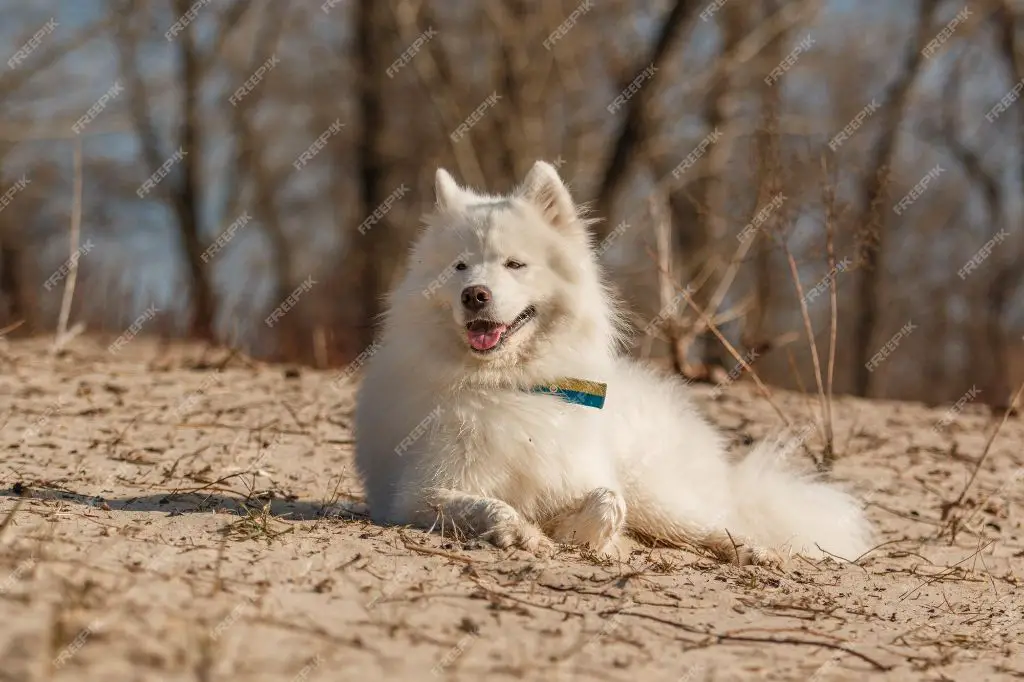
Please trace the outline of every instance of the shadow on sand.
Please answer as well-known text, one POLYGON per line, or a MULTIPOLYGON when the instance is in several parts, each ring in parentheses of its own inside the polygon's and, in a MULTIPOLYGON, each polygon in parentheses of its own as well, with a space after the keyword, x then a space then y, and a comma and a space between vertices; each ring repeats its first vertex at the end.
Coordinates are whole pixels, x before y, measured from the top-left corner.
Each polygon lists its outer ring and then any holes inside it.
POLYGON ((193 513, 208 513, 215 510, 240 515, 257 510, 261 511, 269 503, 269 514, 281 520, 308 521, 329 518, 356 519, 364 520, 370 518, 364 504, 341 498, 334 502, 322 501, 307 501, 291 497, 281 497, 256 494, 249 496, 225 494, 200 490, 116 498, 84 495, 65 488, 28 486, 18 483, 11 487, 0 491, 0 497, 46 499, 58 500, 88 506, 120 511, 161 513, 171 516, 193 513))

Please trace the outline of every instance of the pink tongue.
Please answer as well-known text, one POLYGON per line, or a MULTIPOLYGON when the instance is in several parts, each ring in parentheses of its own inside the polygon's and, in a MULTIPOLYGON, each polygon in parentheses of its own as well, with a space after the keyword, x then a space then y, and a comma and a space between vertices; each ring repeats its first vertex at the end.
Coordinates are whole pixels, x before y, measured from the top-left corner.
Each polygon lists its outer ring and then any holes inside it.
POLYGON ((506 330, 506 326, 502 325, 490 329, 477 331, 475 330, 467 330, 467 336, 469 344, 475 349, 482 351, 489 350, 495 347, 499 343, 501 336, 506 330))

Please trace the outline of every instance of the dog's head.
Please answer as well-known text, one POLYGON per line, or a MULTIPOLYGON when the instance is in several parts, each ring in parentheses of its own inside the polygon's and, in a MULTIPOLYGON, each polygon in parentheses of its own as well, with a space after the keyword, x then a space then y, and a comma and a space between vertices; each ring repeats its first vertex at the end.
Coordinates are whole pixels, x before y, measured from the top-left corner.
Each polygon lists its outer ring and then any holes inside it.
POLYGON ((437 210, 426 219, 427 227, 414 248, 404 288, 404 297, 423 296, 432 317, 427 324, 439 330, 448 356, 469 367, 500 369, 524 368, 532 362, 576 355, 607 354, 615 342, 614 310, 592 252, 587 226, 556 170, 547 163, 537 161, 518 190, 507 196, 486 196, 458 186, 446 170, 438 169, 435 182, 437 210))

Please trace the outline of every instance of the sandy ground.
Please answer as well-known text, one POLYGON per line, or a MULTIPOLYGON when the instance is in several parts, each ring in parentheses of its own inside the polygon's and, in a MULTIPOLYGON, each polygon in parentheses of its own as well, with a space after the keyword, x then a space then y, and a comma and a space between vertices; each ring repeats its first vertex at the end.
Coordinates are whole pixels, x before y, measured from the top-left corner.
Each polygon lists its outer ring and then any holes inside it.
MULTIPOLYGON (((946 409, 846 399, 836 401, 836 429, 841 456, 835 474, 865 497, 884 543, 857 562, 793 560, 782 570, 725 566, 687 551, 638 549, 627 563, 612 563, 569 549, 546 561, 411 530, 377 528, 357 514, 362 493, 352 468, 352 384, 332 385, 333 373, 255 364, 226 352, 190 347, 163 348, 139 338, 113 357, 99 341, 79 338, 58 358, 49 357, 42 342, 2 342, 0 356, 0 680, 374 680, 378 679, 703 681, 708 680, 984 680, 1024 678, 1024 597, 1017 586, 1024 575, 1024 420, 1014 416, 1004 425, 960 505, 949 507, 967 484, 996 422, 980 407, 968 405, 949 428, 934 429, 946 409)), ((696 388, 698 400, 741 449, 780 423, 768 403, 741 381, 712 401, 709 388, 696 388)), ((776 403, 796 421, 810 418, 808 398, 779 392, 776 403)))

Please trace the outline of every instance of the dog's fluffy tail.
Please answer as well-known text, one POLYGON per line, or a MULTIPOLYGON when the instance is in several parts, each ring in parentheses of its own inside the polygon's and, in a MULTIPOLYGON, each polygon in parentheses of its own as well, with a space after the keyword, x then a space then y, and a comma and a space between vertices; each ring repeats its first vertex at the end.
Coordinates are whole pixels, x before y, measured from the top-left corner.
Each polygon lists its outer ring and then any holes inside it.
POLYGON ((732 480, 736 517, 733 522, 734 527, 759 544, 812 557, 822 557, 822 550, 851 561, 859 557, 872 546, 873 530, 858 501, 839 487, 819 480, 815 476, 796 472, 785 463, 796 446, 779 440, 768 440, 759 444, 741 461, 734 465, 732 480))

